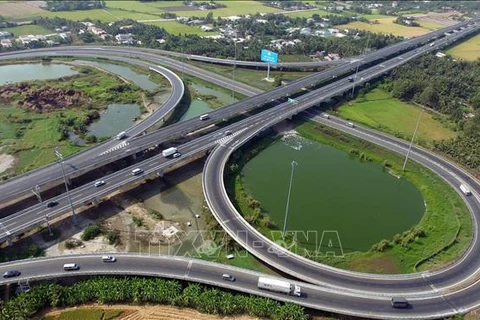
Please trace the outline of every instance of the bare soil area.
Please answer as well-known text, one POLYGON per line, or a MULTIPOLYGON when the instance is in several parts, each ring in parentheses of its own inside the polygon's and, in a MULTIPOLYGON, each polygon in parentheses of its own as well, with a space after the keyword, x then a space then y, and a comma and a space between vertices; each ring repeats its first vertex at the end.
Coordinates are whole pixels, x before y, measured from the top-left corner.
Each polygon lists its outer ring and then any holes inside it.
POLYGON ((40 1, 13 1, 6 3, 0 3, 0 11, 2 16, 7 17, 14 17, 42 13, 46 11, 42 9, 39 6, 40 1))
POLYGON ((16 159, 14 156, 6 154, 0 154, 0 173, 1 173, 8 170, 9 169, 14 167, 16 159))
POLYGON ((457 15, 461 16, 463 14, 462 13, 455 11, 449 11, 447 12, 438 13, 434 12, 429 13, 426 15, 422 16, 418 16, 418 19, 421 20, 434 23, 440 24, 446 26, 454 25, 455 24, 459 22, 450 18, 452 16, 457 15))
MULTIPOLYGON (((141 320, 145 319, 154 320, 218 320, 249 320, 258 319, 247 316, 223 317, 204 314, 192 309, 171 307, 172 306, 164 306, 160 305, 154 306, 142 306, 120 305, 96 305, 94 306, 104 310, 111 309, 124 310, 124 313, 115 319, 122 320, 141 320)), ((46 316, 59 316, 63 311, 82 308, 92 308, 92 306, 81 306, 77 308, 57 309, 49 310, 41 315, 46 316)))

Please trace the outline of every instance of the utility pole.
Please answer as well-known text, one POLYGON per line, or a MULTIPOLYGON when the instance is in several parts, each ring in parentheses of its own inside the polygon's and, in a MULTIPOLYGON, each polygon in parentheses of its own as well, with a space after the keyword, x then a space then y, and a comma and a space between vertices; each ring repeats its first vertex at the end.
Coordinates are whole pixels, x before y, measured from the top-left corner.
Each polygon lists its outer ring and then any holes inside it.
MULTIPOLYGON (((39 185, 37 185, 34 187, 36 188, 31 190, 34 195, 36 196, 40 204, 43 202, 42 199, 41 195, 41 191, 39 185)), ((51 230, 51 228, 48 220, 48 216, 46 212, 44 210, 44 214, 47 225, 49 231, 49 235, 52 236, 53 234, 51 230)))
POLYGON ((236 37, 234 40, 235 51, 234 58, 234 63, 232 75, 232 103, 234 102, 235 96, 234 98, 235 88, 235 76, 236 62, 237 54, 236 37))
POLYGON ((55 154, 57 157, 60 164, 64 180, 64 185, 65 183, 67 197, 70 205, 74 222, 75 225, 77 223, 76 216, 73 204, 72 203, 69 191, 67 180, 64 169, 63 164, 63 156, 60 151, 59 147, 56 147, 55 150, 55 154))
POLYGON ((406 171, 405 170, 409 156, 411 150, 416 134, 419 127, 420 120, 424 110, 425 109, 421 108, 421 111, 417 120, 416 126, 410 143, 406 156, 403 166, 402 171, 406 171))
POLYGON ((285 214, 284 223, 283 229, 282 238, 285 239, 286 227, 289 209, 290 198, 293 180, 295 166, 296 167, 298 164, 294 159, 291 163, 291 172, 290 181, 287 199, 286 210, 285 214))
POLYGON ((184 75, 185 63, 184 58, 185 60, 184 53, 184 36, 185 38, 184 34, 181 39, 182 41, 181 49, 182 51, 182 82, 184 79, 184 75))
POLYGON ((359 62, 361 61, 358 61, 357 64, 355 75, 353 79, 352 89, 352 93, 351 94, 353 99, 354 94, 355 86, 355 85, 357 78, 358 71, 359 67, 359 62))

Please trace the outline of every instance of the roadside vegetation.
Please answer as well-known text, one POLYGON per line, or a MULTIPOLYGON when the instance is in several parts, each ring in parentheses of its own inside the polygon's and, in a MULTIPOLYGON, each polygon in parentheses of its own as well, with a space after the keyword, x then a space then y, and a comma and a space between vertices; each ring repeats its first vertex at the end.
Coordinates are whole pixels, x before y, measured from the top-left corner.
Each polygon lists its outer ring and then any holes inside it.
MULTIPOLYGON (((274 300, 250 295, 231 293, 215 288, 194 284, 182 283, 175 280, 167 280, 156 278, 140 278, 136 277, 124 278, 101 277, 77 282, 71 286, 62 286, 58 284, 44 284, 36 285, 27 293, 21 293, 6 302, 1 301, 2 319, 8 319, 31 318, 44 308, 53 307, 69 307, 93 302, 103 304, 133 303, 140 304, 150 303, 161 304, 190 308, 194 308, 203 313, 223 315, 234 315, 247 314, 255 317, 268 318, 275 320, 286 320, 291 319, 300 320, 308 318, 303 307, 290 303, 281 303, 274 300)), ((99 314, 104 310, 99 310, 94 312, 99 314)))
MULTIPOLYGON (((270 69, 270 78, 275 80, 271 82, 263 80, 267 77, 267 70, 257 70, 237 67, 235 70, 235 80, 263 90, 270 90, 275 87, 280 86, 282 81, 289 82, 312 74, 314 72, 288 71, 278 71, 274 69, 270 69)), ((192 61, 188 61, 188 63, 206 70, 210 71, 228 78, 232 78, 233 66, 224 66, 192 61)))
MULTIPOLYGON (((396 235, 391 239, 385 239, 376 244, 367 252, 354 252, 338 258, 330 256, 326 257, 306 251, 295 243, 291 236, 286 237, 288 245, 298 252, 306 252, 306 256, 322 263, 345 269, 363 272, 384 273, 408 273, 440 267, 459 257, 469 246, 472 235, 472 223, 470 215, 463 201, 446 182, 429 170, 411 161, 408 164, 406 172, 402 174, 403 157, 362 140, 312 122, 300 123, 296 130, 304 137, 338 148, 363 161, 377 162, 394 175, 402 175, 416 186, 422 193, 425 199, 427 209, 421 221, 411 229, 396 235)), ((274 241, 281 240, 279 230, 271 220, 258 201, 252 198, 243 189, 241 170, 245 163, 274 141, 274 137, 267 137, 250 145, 248 150, 244 149, 235 152, 227 168, 226 185, 229 195, 245 219, 265 235, 274 241)))
POLYGON ((471 85, 480 82, 480 64, 476 62, 456 61, 449 57, 439 58, 433 55, 427 55, 401 66, 381 83, 379 87, 391 93, 392 96, 407 102, 417 103, 449 117, 450 121, 455 124, 455 129, 458 133, 455 137, 445 138, 434 143, 434 150, 447 156, 469 169, 474 174, 480 177, 480 91, 478 86, 471 85))

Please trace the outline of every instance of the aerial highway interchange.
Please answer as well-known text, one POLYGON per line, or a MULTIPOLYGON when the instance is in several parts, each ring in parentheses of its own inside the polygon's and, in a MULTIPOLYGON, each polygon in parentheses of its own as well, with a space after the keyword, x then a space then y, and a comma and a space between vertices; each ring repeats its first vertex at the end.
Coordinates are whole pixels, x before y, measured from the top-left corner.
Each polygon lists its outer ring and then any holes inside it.
MULTIPOLYGON (((356 67, 354 63, 345 63, 333 69, 300 80, 287 91, 261 94, 262 99, 256 102, 258 106, 294 93, 301 87, 309 87, 333 78, 332 82, 295 98, 297 103, 293 106, 287 102, 279 101, 279 105, 254 114, 223 129, 235 132, 229 139, 224 139, 223 130, 214 131, 177 147, 182 153, 181 159, 164 159, 161 155, 150 158, 105 177, 106 185, 97 190, 86 185, 71 190, 75 205, 80 206, 87 200, 104 196, 126 184, 137 182, 150 175, 160 175, 178 162, 201 155, 213 149, 206 162, 203 177, 203 186, 207 202, 218 220, 228 233, 251 253, 267 263, 295 277, 314 284, 300 283, 306 294, 299 298, 260 291, 255 284, 258 274, 240 269, 183 258, 119 255, 119 263, 104 266, 97 255, 37 259, 4 264, 0 265, 0 272, 14 268, 22 271, 21 279, 48 278, 66 275, 61 268, 62 263, 73 261, 82 265, 79 273, 94 274, 132 274, 164 276, 206 283, 290 301, 309 307, 353 315, 378 318, 437 318, 465 312, 479 305, 475 294, 480 288, 474 280, 480 266, 480 245, 477 234, 480 210, 479 201, 480 183, 462 169, 428 151, 416 146, 412 148, 412 159, 426 166, 438 174, 455 188, 461 183, 468 185, 473 192, 473 196, 466 199, 475 221, 475 230, 473 242, 467 253, 453 265, 439 271, 395 276, 385 276, 361 274, 340 270, 315 263, 290 253, 262 236, 240 217, 227 197, 223 183, 223 172, 225 164, 232 152, 254 136, 274 124, 289 118, 327 99, 350 90, 353 85, 341 77, 356 67), (413 307, 403 310, 392 309, 388 302, 391 296, 400 294, 408 297, 413 307), (227 283, 218 276, 227 269, 238 278, 234 283, 227 283), (142 176, 131 176, 131 170, 138 167, 145 171, 142 176), (142 259, 141 268, 138 263, 137 259, 142 259)), ((396 47, 385 49, 363 57, 356 63, 366 65, 365 69, 359 72, 355 81, 358 86, 412 59, 476 30, 479 26, 475 25, 452 37, 436 40, 434 47, 426 43, 433 38, 442 35, 446 30, 400 43, 396 47), (368 65, 371 61, 377 61, 382 53, 389 56, 403 49, 407 52, 372 66, 368 65), (415 48, 422 41, 424 46, 415 48)), ((225 108, 211 113, 212 119, 203 123, 197 119, 170 126, 145 136, 133 138, 152 124, 129 131, 129 146, 138 143, 145 149, 154 141, 165 141, 179 135, 184 135, 186 130, 221 121, 242 112, 241 102, 237 104, 237 110, 225 108)), ((0 220, 2 240, 43 223, 46 212, 53 218, 70 210, 64 196, 58 196, 59 205, 52 210, 39 204, 0 220)), ((331 117, 318 121, 403 154, 408 149, 408 143, 362 127, 349 128, 341 119, 331 117)), ((77 156, 85 156, 82 161, 88 162, 89 157, 109 148, 117 142, 111 141, 77 156)), ((25 176, 3 183, 0 188, 16 184, 25 176)), ((136 153, 127 147, 111 153, 136 153)), ((79 50, 69 51, 65 49, 64 55, 77 55, 79 50)), ((20 188, 18 192, 30 189, 31 183, 20 188)), ((173 90, 170 99, 180 100, 173 90)), ((28 55, 45 55, 45 51, 37 53, 33 51, 28 55)), ((157 122, 168 110, 151 122, 157 122)), ((41 175, 43 168, 33 173, 41 175)), ((6 283, 19 280, 2 280, 6 283)), ((176 69, 185 67, 179 64, 176 69)))

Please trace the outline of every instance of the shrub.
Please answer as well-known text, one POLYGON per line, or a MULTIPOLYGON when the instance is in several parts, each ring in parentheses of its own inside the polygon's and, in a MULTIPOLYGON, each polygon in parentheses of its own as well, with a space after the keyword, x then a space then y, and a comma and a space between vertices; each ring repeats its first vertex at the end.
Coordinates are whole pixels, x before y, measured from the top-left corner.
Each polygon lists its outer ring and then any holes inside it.
POLYGON ((90 224, 92 225, 87 226, 84 231, 81 237, 83 239, 81 240, 87 241, 92 239, 96 237, 101 234, 102 231, 100 227, 96 224, 90 224))
POLYGON ((135 217, 131 218, 133 219, 133 223, 137 226, 140 227, 144 225, 144 223, 143 218, 133 216, 135 217))
POLYGON ((73 249, 82 245, 84 244, 79 240, 74 238, 71 238, 66 241, 65 245, 67 249, 73 249))
POLYGON ((120 231, 116 229, 109 231, 105 234, 105 237, 108 241, 110 245, 116 245, 120 244, 120 231))

